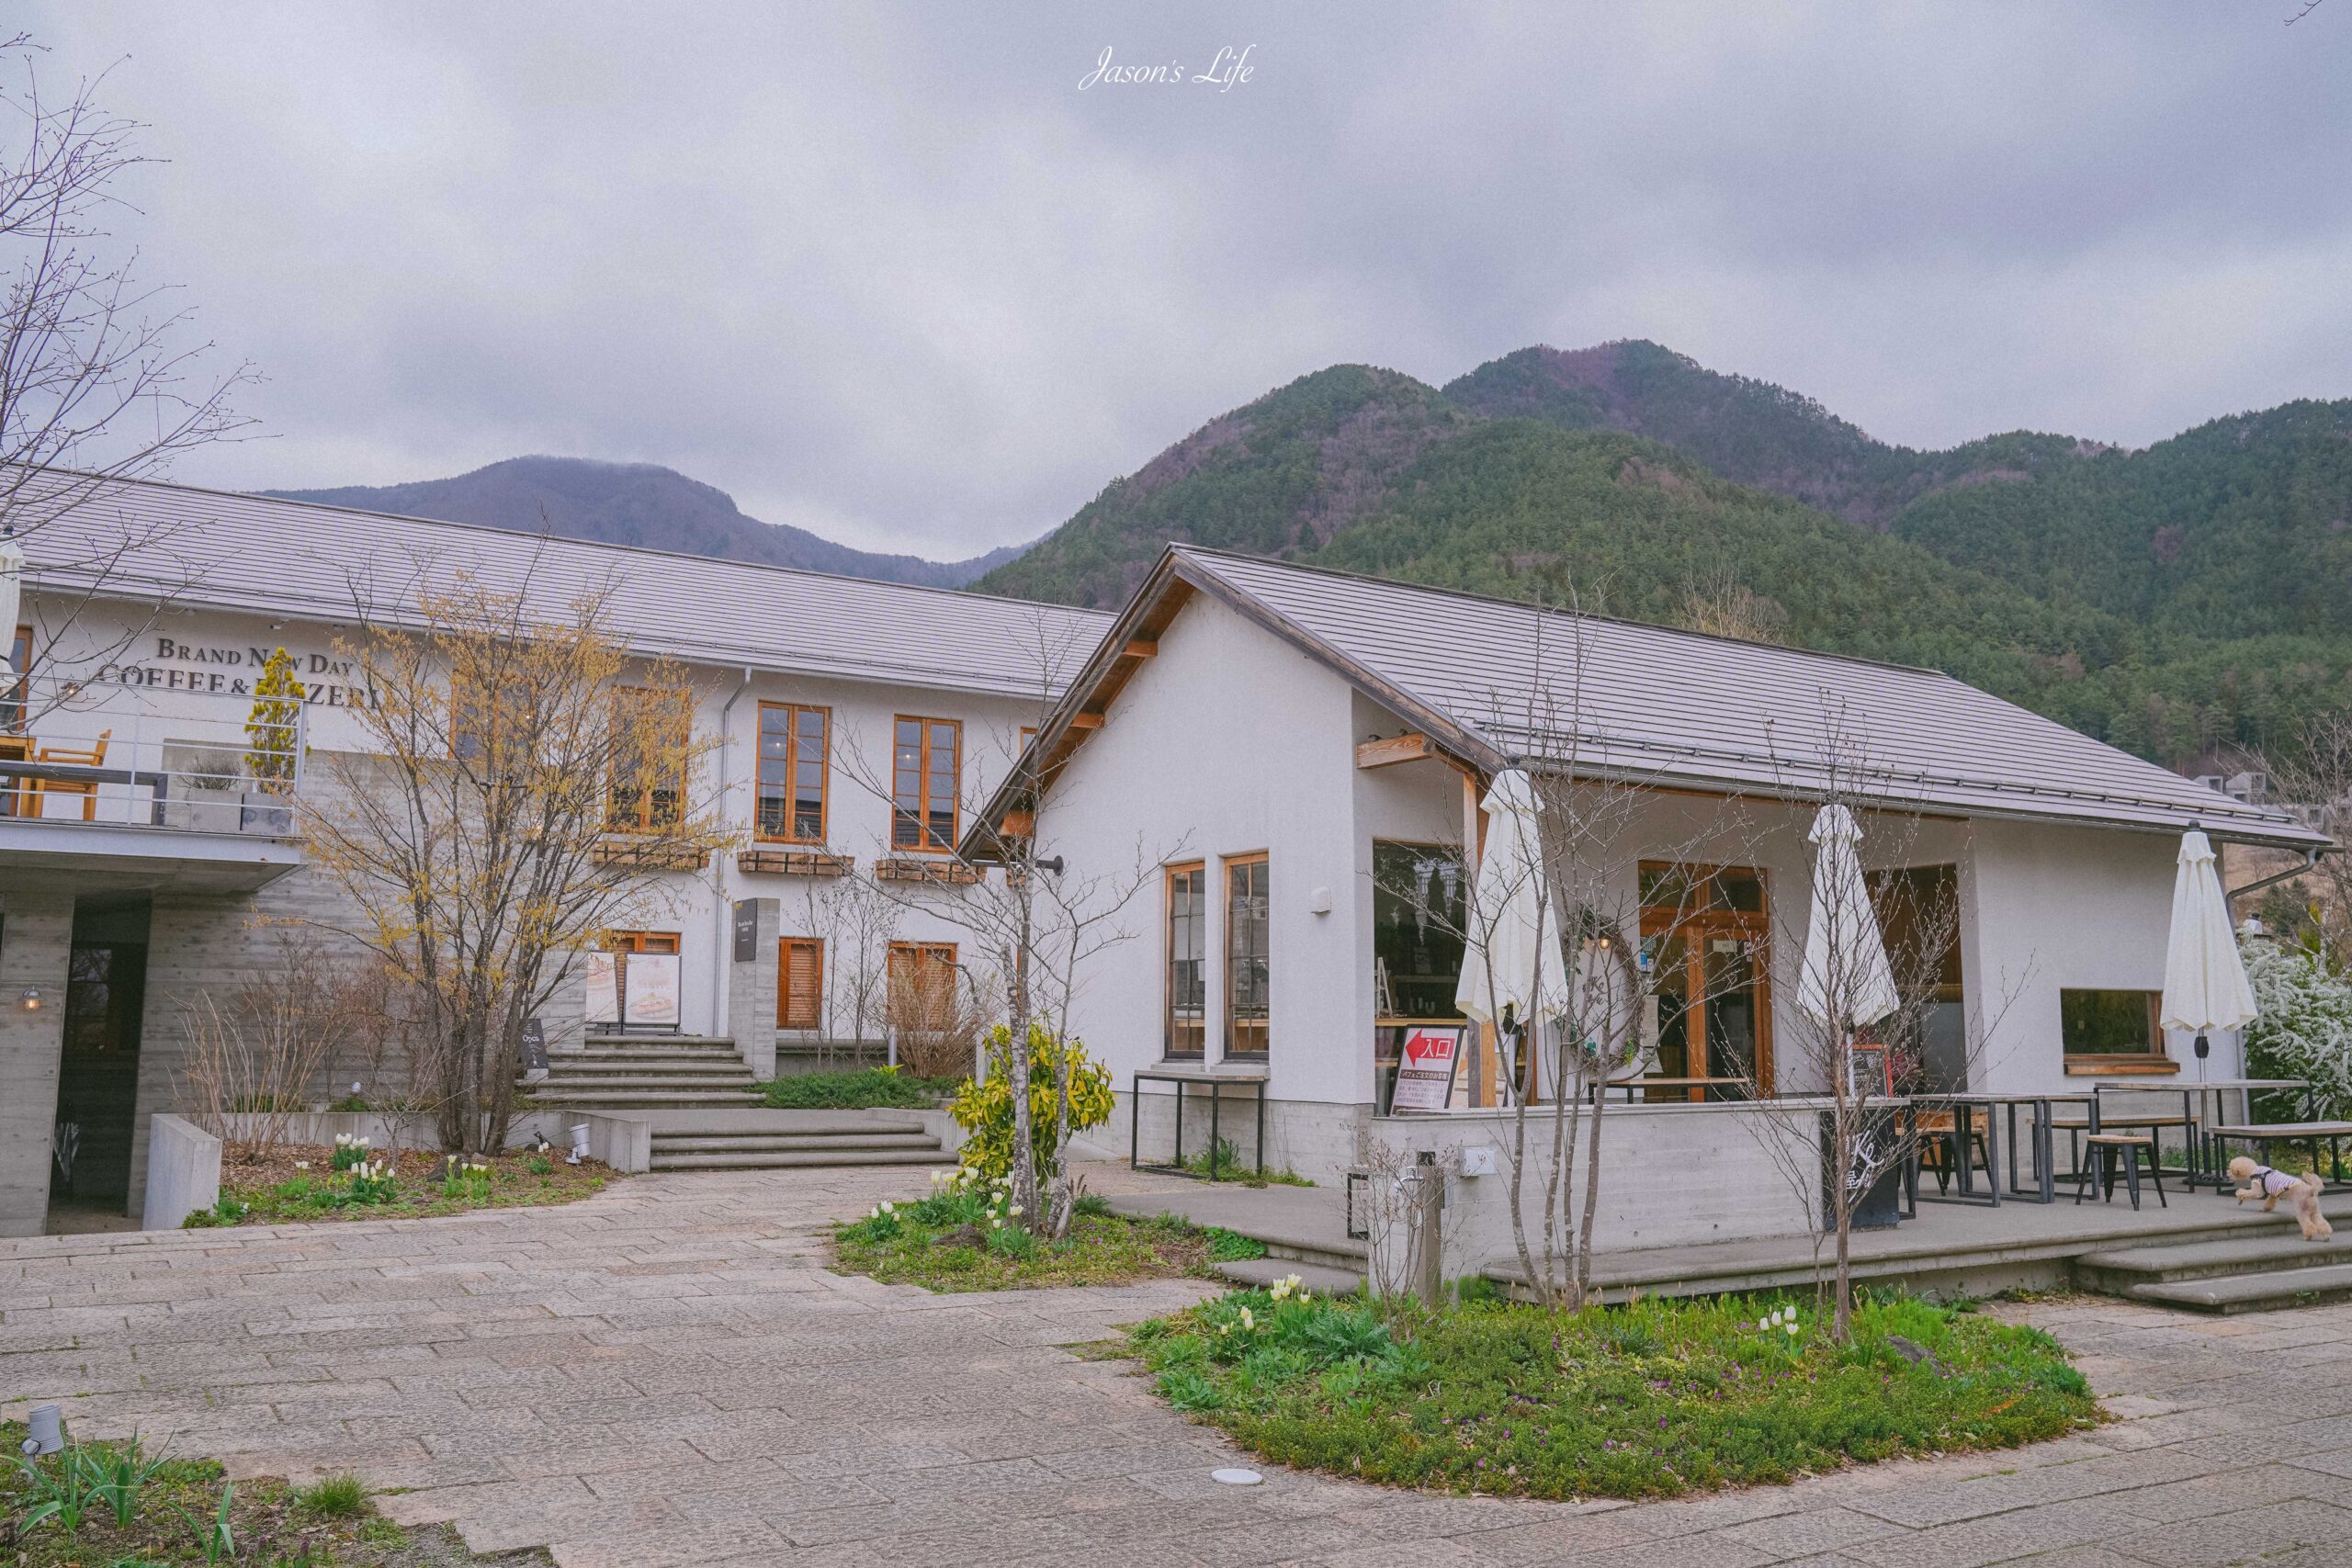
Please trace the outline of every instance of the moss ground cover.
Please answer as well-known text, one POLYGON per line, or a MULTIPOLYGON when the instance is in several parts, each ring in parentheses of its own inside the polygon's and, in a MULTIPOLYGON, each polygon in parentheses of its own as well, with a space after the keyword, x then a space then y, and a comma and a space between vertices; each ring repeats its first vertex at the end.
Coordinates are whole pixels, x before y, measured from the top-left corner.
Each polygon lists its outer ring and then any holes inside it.
POLYGON ((514 1150, 462 1168, 452 1179, 442 1155, 426 1151, 365 1151, 361 1162, 352 1165, 350 1149, 288 1145, 254 1161, 223 1166, 220 1203, 189 1218, 188 1227, 437 1216, 487 1208, 545 1205, 572 1201, 601 1190, 616 1175, 609 1168, 592 1160, 571 1167, 560 1154, 514 1150))
POLYGON ((878 1206, 865 1218, 835 1226, 836 1267, 888 1282, 918 1284, 941 1292, 1121 1283, 1149 1278, 1207 1276, 1216 1262, 1264 1256, 1262 1246, 1228 1231, 1195 1227, 1168 1215, 1140 1221, 1112 1213, 1099 1199, 1082 1199, 1066 1239, 1041 1242, 1018 1226, 999 1186, 983 1181, 967 1169, 940 1182, 926 1198, 878 1206))
POLYGON ((379 1515, 356 1476, 331 1477, 304 1489, 271 1478, 227 1483, 217 1462, 172 1457, 162 1445, 138 1442, 70 1442, 65 1452, 29 1461, 16 1459, 28 1429, 22 1422, 0 1422, 0 1557, 17 1568, 181 1568, 182 1564, 234 1563, 277 1568, 432 1568, 490 1564, 511 1568, 550 1562, 543 1551, 478 1557, 441 1528, 409 1531, 379 1515))
POLYGON ((1804 1473, 1904 1454, 2000 1448, 2058 1435, 2098 1419, 2090 1389, 2052 1338, 1982 1314, 1901 1298, 1860 1306, 1850 1346, 1830 1343, 1808 1303, 1659 1301, 1566 1314, 1487 1300, 1388 1322, 1360 1298, 1311 1298, 1277 1288, 1238 1292, 1136 1328, 1131 1338, 1162 1396, 1272 1461, 1412 1487, 1550 1498, 1664 1496, 1731 1483, 1781 1483, 1804 1473))
POLYGON ((888 1068, 808 1073, 778 1078, 758 1086, 772 1109, 914 1109, 937 1107, 955 1092, 962 1079, 954 1077, 927 1078, 888 1068))

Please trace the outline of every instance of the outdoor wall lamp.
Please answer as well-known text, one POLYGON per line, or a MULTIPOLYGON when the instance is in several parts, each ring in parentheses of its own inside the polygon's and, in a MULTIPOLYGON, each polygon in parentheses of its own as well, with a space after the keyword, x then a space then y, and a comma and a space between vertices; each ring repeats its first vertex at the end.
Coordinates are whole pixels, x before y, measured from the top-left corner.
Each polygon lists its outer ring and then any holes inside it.
POLYGON ((37 1011, 45 1004, 40 989, 37 987, 26 987, 19 992, 17 998, 17 1006, 22 1011, 37 1011))
POLYGON ((1065 863, 1064 857, 1057 855, 1049 859, 1040 858, 1032 863, 1036 869, 1050 872, 1057 876, 1063 874, 1065 863))

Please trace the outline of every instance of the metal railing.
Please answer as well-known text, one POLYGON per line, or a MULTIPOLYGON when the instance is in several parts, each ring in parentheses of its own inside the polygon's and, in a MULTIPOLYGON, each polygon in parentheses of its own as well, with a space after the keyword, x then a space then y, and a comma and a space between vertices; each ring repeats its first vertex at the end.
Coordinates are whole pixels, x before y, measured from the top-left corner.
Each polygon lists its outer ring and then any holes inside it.
POLYGON ((293 801, 302 784, 308 717, 298 704, 288 722, 272 724, 249 694, 151 689, 109 678, 0 674, 0 828, 35 821, 62 828, 87 824, 283 837, 293 834, 293 801))

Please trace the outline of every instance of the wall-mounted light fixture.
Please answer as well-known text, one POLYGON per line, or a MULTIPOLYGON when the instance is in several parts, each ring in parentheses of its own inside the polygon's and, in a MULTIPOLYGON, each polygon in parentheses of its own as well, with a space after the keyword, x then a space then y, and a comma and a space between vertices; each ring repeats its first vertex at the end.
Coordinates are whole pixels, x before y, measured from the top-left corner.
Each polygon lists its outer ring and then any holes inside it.
POLYGON ((38 1011, 43 1007, 45 999, 39 987, 27 987, 20 991, 17 998, 17 1005, 20 1010, 38 1011))

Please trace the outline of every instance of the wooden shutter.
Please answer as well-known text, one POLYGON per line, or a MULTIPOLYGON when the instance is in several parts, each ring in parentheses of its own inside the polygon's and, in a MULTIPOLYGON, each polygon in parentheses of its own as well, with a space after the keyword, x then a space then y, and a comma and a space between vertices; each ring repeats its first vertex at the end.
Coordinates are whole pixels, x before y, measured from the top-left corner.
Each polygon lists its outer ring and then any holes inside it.
POLYGON ((777 1027, 786 1029, 814 1030, 820 1028, 823 958, 822 939, 786 937, 780 940, 777 1027))

